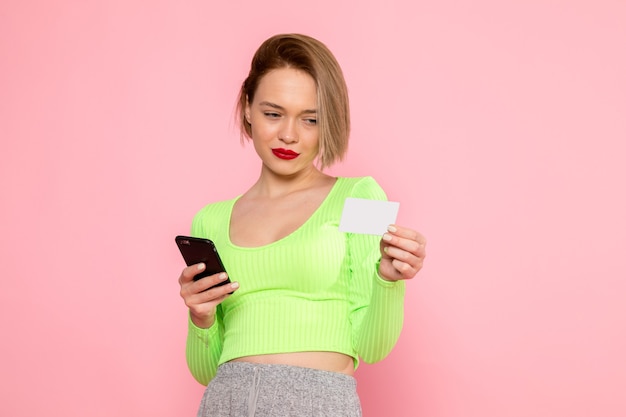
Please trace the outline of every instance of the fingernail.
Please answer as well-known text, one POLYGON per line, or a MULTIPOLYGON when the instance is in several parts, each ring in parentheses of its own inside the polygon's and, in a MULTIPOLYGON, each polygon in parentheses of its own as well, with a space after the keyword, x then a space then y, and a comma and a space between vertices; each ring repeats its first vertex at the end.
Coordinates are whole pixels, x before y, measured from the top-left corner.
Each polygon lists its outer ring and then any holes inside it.
POLYGON ((232 282, 234 283, 231 283, 230 287, 233 289, 235 289, 239 288, 239 284, 236 282, 232 282))
POLYGON ((218 278, 221 280, 225 280, 227 278, 227 274, 224 272, 220 273, 220 274, 218 278))
POLYGON ((392 233, 397 231, 397 228, 393 225, 389 225, 387 229, 389 232, 393 232, 392 233))
POLYGON ((198 263, 197 269, 199 270, 203 270, 205 269, 205 265, 204 263, 200 263, 199 265, 198 263))
POLYGON ((388 253, 388 246, 385 246, 383 249, 384 252, 387 253, 388 253))
POLYGON ((383 240, 388 242, 392 240, 392 236, 386 233, 382 236, 382 238, 383 240))

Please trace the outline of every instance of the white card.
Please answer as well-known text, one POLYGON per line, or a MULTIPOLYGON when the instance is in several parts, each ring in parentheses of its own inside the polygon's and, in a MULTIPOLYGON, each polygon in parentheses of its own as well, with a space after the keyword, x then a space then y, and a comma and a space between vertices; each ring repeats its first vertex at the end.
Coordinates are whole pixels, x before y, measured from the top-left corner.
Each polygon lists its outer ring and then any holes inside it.
POLYGON ((339 227, 339 230, 343 232, 378 235, 381 236, 386 232, 389 225, 395 223, 399 208, 399 202, 395 202, 354 198, 347 198, 345 202, 339 227))

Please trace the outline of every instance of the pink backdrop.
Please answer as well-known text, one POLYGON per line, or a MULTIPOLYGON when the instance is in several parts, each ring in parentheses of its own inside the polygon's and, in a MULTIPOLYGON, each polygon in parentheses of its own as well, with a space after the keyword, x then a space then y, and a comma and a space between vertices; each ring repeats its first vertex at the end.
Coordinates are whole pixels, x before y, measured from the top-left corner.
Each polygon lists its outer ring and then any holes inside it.
POLYGON ((192 215, 204 204, 240 193, 255 179, 259 168, 252 146, 241 148, 231 119, 236 93, 255 47, 271 33, 296 31, 314 35, 328 44, 343 65, 351 94, 354 126, 349 159, 330 171, 339 175, 373 175, 401 205, 400 221, 424 232, 430 240, 427 268, 408 288, 405 332, 387 361, 358 369, 358 381, 366 416, 482 417, 487 416, 622 416, 626 414, 626 267, 624 263, 626 151, 626 3, 622 1, 491 0, 457 1, 357 1, 319 0, 312 4, 280 0, 272 2, 3 0, 0 6, 1 263, 0 416, 193 416, 203 390, 187 372, 184 357, 186 311, 178 295, 177 277, 182 264, 172 237, 188 231, 192 215))

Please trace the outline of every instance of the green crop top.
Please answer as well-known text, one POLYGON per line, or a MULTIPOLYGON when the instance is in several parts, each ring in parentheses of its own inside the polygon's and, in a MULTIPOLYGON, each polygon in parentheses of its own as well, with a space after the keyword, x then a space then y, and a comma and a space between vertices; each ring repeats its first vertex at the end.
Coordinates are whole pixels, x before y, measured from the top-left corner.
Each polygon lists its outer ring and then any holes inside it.
POLYGON ((380 237, 340 232, 338 227, 345 199, 351 197, 384 200, 386 195, 372 177, 354 178, 340 177, 320 206, 302 226, 291 234, 271 244, 252 248, 235 246, 229 239, 230 214, 237 198, 208 205, 199 211, 192 223, 191 235, 213 239, 231 279, 240 283, 240 288, 218 306, 215 323, 208 329, 197 328, 189 319, 186 355, 189 368, 196 380, 205 385, 213 378, 219 364, 244 356, 304 351, 331 351, 353 356, 356 368, 360 357, 368 364, 382 359, 393 349, 402 328, 403 316, 404 282, 387 282, 378 276, 377 267, 380 257, 379 245, 380 237))

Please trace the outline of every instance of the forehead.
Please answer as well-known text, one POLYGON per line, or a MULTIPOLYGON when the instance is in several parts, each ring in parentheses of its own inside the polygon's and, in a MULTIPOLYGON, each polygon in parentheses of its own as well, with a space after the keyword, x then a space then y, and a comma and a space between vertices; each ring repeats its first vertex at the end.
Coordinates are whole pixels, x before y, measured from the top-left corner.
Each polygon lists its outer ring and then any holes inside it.
POLYGON ((261 78, 254 96, 254 103, 269 102, 285 107, 303 107, 311 109, 316 108, 317 98, 317 92, 315 80, 307 73, 303 71, 290 68, 282 68, 271 71, 261 78))

